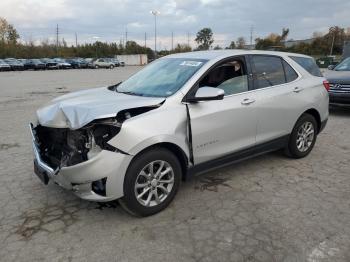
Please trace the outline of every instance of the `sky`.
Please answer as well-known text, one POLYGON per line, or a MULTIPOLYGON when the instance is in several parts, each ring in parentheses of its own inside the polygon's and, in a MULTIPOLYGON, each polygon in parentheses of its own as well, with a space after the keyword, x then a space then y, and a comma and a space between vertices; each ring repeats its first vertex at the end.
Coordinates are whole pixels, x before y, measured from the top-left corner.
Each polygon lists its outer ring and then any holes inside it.
POLYGON ((194 41, 196 33, 204 27, 210 27, 214 34, 214 45, 225 47, 242 35, 250 44, 250 32, 253 27, 253 39, 266 36, 271 32, 280 33, 285 26, 290 29, 289 39, 303 39, 312 37, 313 32, 326 32, 330 26, 337 25, 346 28, 350 27, 350 0, 232 0, 107 0, 0 0, 0 16, 16 26, 22 41, 30 41, 38 42, 44 40, 54 41, 56 27, 58 23, 60 39, 64 38, 68 44, 75 44, 75 32, 79 43, 93 42, 97 40, 105 42, 116 42, 125 41, 127 31, 127 40, 133 40, 144 46, 146 36, 146 43, 148 47, 154 48, 154 16, 150 13, 151 9, 161 12, 157 17, 157 49, 171 49, 172 31, 174 36, 173 45, 190 43, 193 48, 197 45, 194 41))

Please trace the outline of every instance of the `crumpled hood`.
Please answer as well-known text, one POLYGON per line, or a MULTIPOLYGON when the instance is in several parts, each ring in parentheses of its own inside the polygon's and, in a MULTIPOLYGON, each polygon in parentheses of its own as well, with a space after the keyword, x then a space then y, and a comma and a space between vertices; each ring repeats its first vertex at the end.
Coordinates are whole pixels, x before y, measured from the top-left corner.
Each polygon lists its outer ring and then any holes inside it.
POLYGON ((330 83, 333 83, 338 84, 336 83, 343 84, 350 84, 350 71, 342 71, 326 70, 323 74, 330 83))
POLYGON ((105 87, 80 91, 61 96, 53 100, 47 105, 37 111, 37 117, 40 124, 47 127, 64 128, 77 129, 82 127, 94 120, 104 118, 116 116, 119 111, 126 109, 148 106, 154 106, 163 102, 165 98, 149 97, 145 97, 128 95, 109 90, 105 87))

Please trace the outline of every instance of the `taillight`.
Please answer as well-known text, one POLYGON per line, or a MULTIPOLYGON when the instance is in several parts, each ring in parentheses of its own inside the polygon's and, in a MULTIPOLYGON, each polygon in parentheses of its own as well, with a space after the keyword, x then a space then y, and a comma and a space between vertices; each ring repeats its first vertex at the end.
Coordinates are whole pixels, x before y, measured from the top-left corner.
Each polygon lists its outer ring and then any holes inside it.
POLYGON ((324 86, 327 91, 329 91, 330 87, 330 85, 329 81, 325 80, 324 79, 323 84, 324 86))

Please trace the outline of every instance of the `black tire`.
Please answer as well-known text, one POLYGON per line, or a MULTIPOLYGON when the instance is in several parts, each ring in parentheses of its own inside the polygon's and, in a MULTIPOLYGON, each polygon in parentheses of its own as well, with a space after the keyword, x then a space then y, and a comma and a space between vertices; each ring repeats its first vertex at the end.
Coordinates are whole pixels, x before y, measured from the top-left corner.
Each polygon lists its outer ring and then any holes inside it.
POLYGON ((166 208, 171 202, 174 198, 178 190, 182 176, 182 172, 180 163, 176 156, 170 151, 164 148, 159 147, 144 152, 134 158, 130 164, 126 173, 124 181, 124 197, 118 200, 119 202, 124 209, 131 214, 135 216, 139 216, 143 217, 152 215, 157 213, 166 208), (171 167, 173 169, 174 181, 172 189, 164 200, 158 204, 154 206, 149 206, 147 207, 141 204, 137 199, 135 193, 135 184, 140 172, 150 163, 157 160, 166 161, 171 167))
POLYGON ((114 69, 114 65, 110 65, 109 69, 110 67, 110 69, 114 69))
POLYGON ((296 158, 297 159, 305 157, 311 152, 315 144, 317 138, 318 130, 318 126, 316 120, 312 115, 308 114, 303 114, 298 120, 296 123, 290 136, 288 145, 285 151, 286 155, 292 158, 296 158), (311 144, 309 145, 307 150, 303 151, 300 150, 297 145, 298 132, 305 123, 311 123, 314 131, 314 133, 311 144))
POLYGON ((99 69, 99 66, 97 65, 94 66, 95 69, 99 69))

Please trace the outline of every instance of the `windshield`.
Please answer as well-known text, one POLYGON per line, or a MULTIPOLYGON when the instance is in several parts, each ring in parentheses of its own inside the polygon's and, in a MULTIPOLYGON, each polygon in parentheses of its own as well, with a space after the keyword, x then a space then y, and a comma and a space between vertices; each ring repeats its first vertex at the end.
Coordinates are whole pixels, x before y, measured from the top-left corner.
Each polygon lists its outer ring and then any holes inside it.
POLYGON ((156 60, 121 84, 117 88, 117 92, 125 93, 133 95, 160 97, 167 97, 178 91, 203 65, 208 60, 198 59, 172 58, 166 58, 162 59, 156 60))
POLYGON ((334 69, 336 71, 350 71, 350 57, 347 58, 337 65, 334 69))

